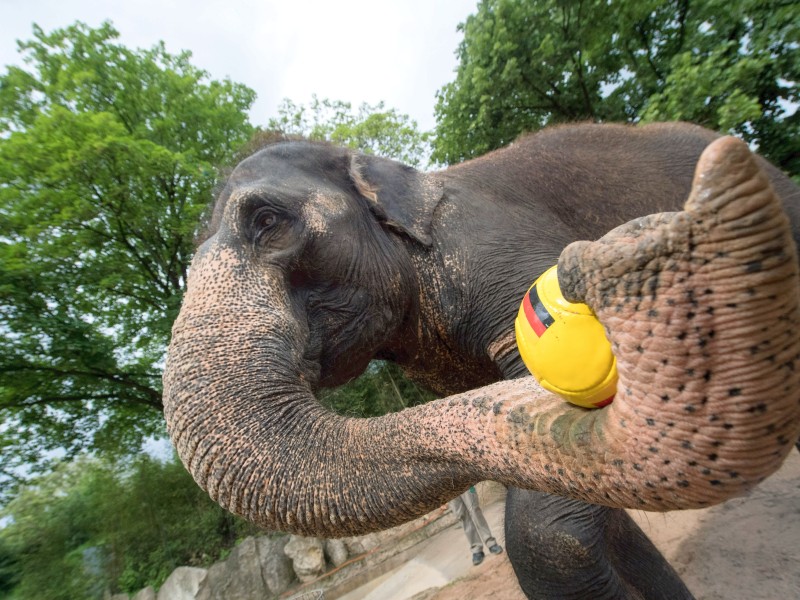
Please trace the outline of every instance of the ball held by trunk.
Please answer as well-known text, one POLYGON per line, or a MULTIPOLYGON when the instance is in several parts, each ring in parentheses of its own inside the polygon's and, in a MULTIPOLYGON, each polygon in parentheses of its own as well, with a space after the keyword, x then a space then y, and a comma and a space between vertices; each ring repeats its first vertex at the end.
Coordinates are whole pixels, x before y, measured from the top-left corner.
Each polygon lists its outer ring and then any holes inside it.
POLYGON ((520 354, 526 366, 544 388, 557 394, 573 404, 588 408, 598 408, 609 404, 614 398, 618 378, 615 358, 603 327, 587 304, 568 302, 561 293, 555 265, 542 274, 524 296, 515 323, 516 338, 520 354))

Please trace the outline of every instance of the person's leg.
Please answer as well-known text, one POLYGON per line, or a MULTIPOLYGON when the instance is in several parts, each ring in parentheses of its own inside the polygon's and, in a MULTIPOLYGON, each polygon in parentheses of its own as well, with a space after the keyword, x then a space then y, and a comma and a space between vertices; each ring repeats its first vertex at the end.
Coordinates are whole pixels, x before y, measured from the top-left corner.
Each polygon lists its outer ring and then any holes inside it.
POLYGON ((476 537, 482 541, 493 553, 498 554, 502 551, 491 531, 480 507, 477 495, 474 491, 469 491, 462 495, 463 501, 470 518, 476 537))
POLYGON ((473 565, 480 565, 484 558, 483 545, 479 534, 472 519, 470 512, 467 507, 471 495, 469 491, 463 494, 449 503, 450 510, 459 518, 471 548, 473 565))
POLYGON ((483 546, 480 536, 474 525, 468 505, 470 492, 465 492, 464 494, 450 501, 448 505, 450 509, 454 514, 460 520, 473 554, 482 552, 483 546))

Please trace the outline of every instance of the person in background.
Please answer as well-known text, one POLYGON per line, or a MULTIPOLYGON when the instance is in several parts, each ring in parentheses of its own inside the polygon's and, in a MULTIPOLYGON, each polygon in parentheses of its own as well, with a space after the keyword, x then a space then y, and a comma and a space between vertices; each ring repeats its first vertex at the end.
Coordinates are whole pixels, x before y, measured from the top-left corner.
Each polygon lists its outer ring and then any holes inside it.
POLYGON ((480 565, 485 557, 483 549, 485 544, 491 554, 499 554, 504 551, 493 536, 481 510, 475 488, 471 488, 448 503, 449 508, 457 518, 459 518, 471 547, 473 565, 480 565))

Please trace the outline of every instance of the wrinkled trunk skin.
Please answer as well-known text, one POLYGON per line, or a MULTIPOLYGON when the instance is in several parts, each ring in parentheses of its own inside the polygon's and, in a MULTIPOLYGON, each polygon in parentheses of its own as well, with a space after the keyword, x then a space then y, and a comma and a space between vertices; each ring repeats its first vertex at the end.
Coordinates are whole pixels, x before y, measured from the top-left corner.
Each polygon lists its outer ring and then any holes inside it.
POLYGON ((785 215, 744 145, 729 138, 714 143, 703 156, 686 212, 647 218, 617 229, 597 242, 571 244, 560 257, 564 293, 590 303, 606 326, 617 356, 620 378, 616 401, 605 409, 585 412, 545 392, 530 378, 503 382, 376 419, 350 419, 327 413, 313 398, 314 361, 305 356, 308 334, 302 315, 293 314, 279 275, 256 268, 221 235, 195 258, 183 308, 175 326, 164 380, 166 421, 178 453, 199 484, 224 507, 267 528, 329 537, 358 534, 392 526, 432 510, 476 481, 491 479, 513 486, 540 490, 609 506, 655 510, 703 507, 742 494, 778 468, 800 433, 800 374, 794 366, 800 352, 796 254, 785 215))

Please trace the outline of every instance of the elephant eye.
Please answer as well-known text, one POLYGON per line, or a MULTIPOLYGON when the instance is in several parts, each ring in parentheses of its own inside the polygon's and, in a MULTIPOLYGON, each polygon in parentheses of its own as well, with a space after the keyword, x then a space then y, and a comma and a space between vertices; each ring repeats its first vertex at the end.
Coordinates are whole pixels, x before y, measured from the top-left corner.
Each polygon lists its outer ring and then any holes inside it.
POLYGON ((253 230, 256 241, 261 240, 263 236, 269 234, 279 222, 278 215, 272 210, 266 207, 258 210, 253 216, 253 230))
POLYGON ((260 211, 256 218, 256 228, 260 231, 271 228, 275 225, 277 221, 277 217, 274 213, 267 211, 260 211))

